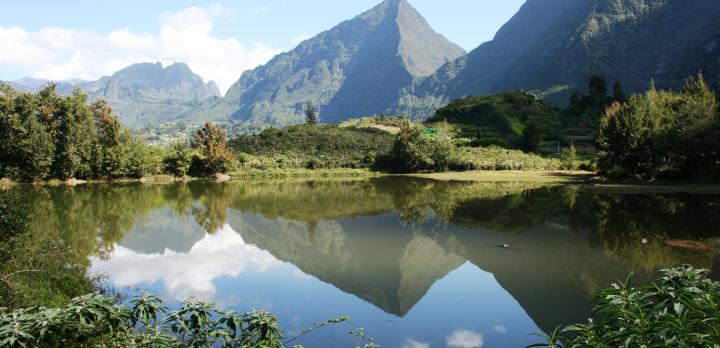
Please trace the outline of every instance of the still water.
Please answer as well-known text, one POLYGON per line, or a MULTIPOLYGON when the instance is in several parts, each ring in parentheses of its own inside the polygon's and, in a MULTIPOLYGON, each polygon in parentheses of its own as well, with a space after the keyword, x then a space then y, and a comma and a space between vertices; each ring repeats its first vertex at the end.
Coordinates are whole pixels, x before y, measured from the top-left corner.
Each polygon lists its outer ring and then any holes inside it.
POLYGON ((191 296, 211 300, 225 310, 267 309, 277 315, 287 336, 293 336, 313 323, 349 314, 351 321, 319 330, 297 342, 308 347, 348 347, 353 343, 348 331, 361 327, 383 347, 522 347, 537 340, 528 334, 552 330, 555 326, 586 320, 590 311, 589 295, 634 270, 639 281, 649 280, 657 269, 673 264, 690 263, 717 271, 714 247, 720 221, 720 195, 647 193, 610 191, 584 186, 547 186, 523 183, 453 183, 404 178, 379 178, 341 181, 277 181, 214 183, 198 182, 164 185, 92 185, 73 187, 29 187, 27 197, 36 208, 32 228, 61 236, 87 263, 89 273, 103 276, 107 285, 128 295, 148 290, 162 296, 171 308, 191 296), (702 242, 682 249, 684 239, 702 242))

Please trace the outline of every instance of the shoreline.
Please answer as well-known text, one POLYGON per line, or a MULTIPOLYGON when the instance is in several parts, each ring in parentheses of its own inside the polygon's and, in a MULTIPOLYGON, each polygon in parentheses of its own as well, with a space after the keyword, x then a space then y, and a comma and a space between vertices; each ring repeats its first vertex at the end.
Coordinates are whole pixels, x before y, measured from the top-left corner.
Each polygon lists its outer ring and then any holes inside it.
POLYGON ((399 174, 395 176, 424 178, 441 181, 480 182, 522 182, 545 183, 586 183, 597 175, 593 172, 577 171, 467 171, 465 172, 420 173, 410 174, 399 174))
POLYGON ((582 186, 583 191, 588 192, 600 191, 614 193, 677 193, 720 194, 720 182, 687 181, 681 182, 647 182, 606 180, 597 177, 597 173, 586 171, 477 171, 430 173, 397 174, 371 171, 367 169, 244 169, 213 177, 175 177, 167 175, 150 176, 137 179, 96 180, 56 179, 31 183, 19 182, 4 178, 0 179, 0 189, 6 189, 18 185, 53 186, 73 186, 93 184, 161 184, 182 183, 195 181, 228 182, 243 180, 306 180, 321 179, 325 180, 338 179, 360 179, 382 177, 396 177, 417 178, 448 182, 519 182, 549 184, 576 184, 582 186))

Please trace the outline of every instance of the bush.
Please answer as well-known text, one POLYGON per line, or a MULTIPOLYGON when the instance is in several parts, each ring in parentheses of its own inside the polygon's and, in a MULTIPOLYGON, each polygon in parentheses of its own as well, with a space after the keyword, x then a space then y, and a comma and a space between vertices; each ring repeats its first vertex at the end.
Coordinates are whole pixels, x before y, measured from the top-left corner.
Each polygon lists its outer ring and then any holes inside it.
POLYGON ((240 153, 239 158, 243 168, 266 169, 332 168, 371 168, 374 164, 374 159, 390 154, 394 139, 393 135, 377 129, 367 129, 347 128, 330 125, 300 125, 277 129, 267 129, 256 135, 244 135, 230 141, 229 145, 236 153, 240 153))
POLYGON ((519 91, 503 92, 490 95, 468 97, 456 100, 436 112, 435 116, 426 122, 446 122, 458 125, 473 126, 468 128, 474 128, 473 132, 465 132, 467 136, 471 136, 477 139, 477 145, 508 145, 516 147, 521 147, 527 151, 535 151, 541 139, 557 139, 558 132, 562 127, 563 116, 561 111, 527 93, 519 91))
MULTIPOLYGON (((646 179, 653 179, 664 172, 672 172, 686 176, 695 176, 704 172, 717 173, 720 158, 718 152, 717 132, 720 127, 717 100, 701 76, 687 80, 686 86, 681 93, 657 90, 653 87, 647 93, 633 95, 623 104, 617 102, 606 109, 601 119, 598 137, 599 151, 599 165, 605 174, 646 179)), ((669 176, 681 176, 674 174, 669 176)))
POLYGON ((394 144, 392 156, 395 164, 394 170, 407 173, 422 171, 445 171, 449 169, 455 146, 451 138, 445 135, 431 134, 424 134, 422 129, 412 126, 408 121, 401 129, 394 144))
POLYGON ((163 160, 164 172, 179 177, 183 177, 187 175, 192 164, 193 156, 193 152, 187 145, 185 142, 177 142, 172 145, 169 152, 163 160))
POLYGON ((489 147, 469 148, 459 148, 456 153, 452 161, 451 169, 460 171, 465 170, 558 170, 563 169, 562 163, 556 159, 549 159, 533 154, 527 154, 518 150, 510 150, 494 146, 489 147))
POLYGON ((190 165, 195 175, 209 175, 219 173, 226 173, 232 170, 234 160, 233 155, 226 143, 227 139, 225 130, 221 128, 216 127, 208 121, 203 128, 196 133, 191 142, 191 147, 199 152, 193 159, 194 165, 190 165))
POLYGON ((616 283, 609 289, 598 292, 595 296, 596 304, 593 317, 588 323, 572 325, 562 329, 557 329, 549 335, 540 335, 547 341, 528 347, 716 347, 720 344, 720 283, 708 279, 708 272, 688 266, 662 270, 660 279, 650 285, 635 287, 631 285, 632 275, 624 281, 616 283))
MULTIPOLYGON (((10 308, 51 303, 64 303, 73 297, 93 290, 94 285, 87 275, 87 269, 77 263, 75 249, 68 248, 67 244, 48 235, 38 236, 31 233, 29 216, 32 207, 22 202, 15 191, 0 191, 0 312, 4 306, 10 308)), ((1 339, 0 346, 4 346, 1 339)))
POLYGON ((563 168, 569 170, 573 170, 577 168, 576 162, 577 160, 577 153, 574 144, 571 143, 568 148, 563 149, 562 153, 562 157, 561 159, 563 164, 563 168))
MULTIPOLYGON (((284 347, 283 333, 274 316, 266 311, 252 311, 244 314, 216 309, 212 303, 191 299, 184 301, 178 310, 168 313, 161 300, 153 295, 146 294, 129 300, 130 306, 116 305, 111 298, 100 295, 87 295, 73 299, 69 305, 61 308, 29 308, 7 313, 0 313, 0 345, 8 348, 37 346, 48 347, 202 347, 284 347)), ((311 328, 302 331, 301 336, 326 325, 345 321, 349 317, 343 317, 316 324, 311 328)))

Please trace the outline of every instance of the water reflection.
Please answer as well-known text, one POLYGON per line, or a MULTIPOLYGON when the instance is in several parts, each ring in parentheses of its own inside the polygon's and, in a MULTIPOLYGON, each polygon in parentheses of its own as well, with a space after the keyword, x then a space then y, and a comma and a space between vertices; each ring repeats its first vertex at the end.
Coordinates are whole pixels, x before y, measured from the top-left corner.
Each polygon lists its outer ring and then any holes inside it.
POLYGON ((237 277, 248 269, 263 273, 281 263, 269 253, 244 242, 241 236, 229 227, 225 226, 213 234, 208 234, 193 244, 187 252, 177 252, 168 248, 161 252, 149 253, 134 250, 119 244, 110 255, 107 261, 95 260, 93 269, 96 273, 109 275, 113 285, 117 287, 132 287, 142 284, 152 284, 161 281, 164 285, 163 297, 181 300, 192 296, 212 299, 217 291, 213 281, 223 277, 237 277))
MULTIPOLYGON (((302 330, 301 324, 350 313, 354 326, 363 326, 386 346, 410 347, 439 346, 518 346, 528 343, 527 333, 585 319, 589 312, 588 295, 635 269, 641 281, 649 278, 656 268, 684 262, 711 269, 715 261, 716 227, 720 216, 720 195, 610 193, 582 186, 548 186, 514 183, 443 183, 416 179, 382 178, 356 181, 212 183, 195 182, 190 184, 57 187, 21 187, 36 208, 32 226, 36 233, 62 236, 94 272, 107 274, 113 286, 149 289, 176 300, 196 295, 239 310, 262 307, 275 311, 291 330, 302 330), (702 241, 702 248, 676 248, 678 239, 702 241)), ((321 339, 346 343, 345 330, 330 330, 321 339)))

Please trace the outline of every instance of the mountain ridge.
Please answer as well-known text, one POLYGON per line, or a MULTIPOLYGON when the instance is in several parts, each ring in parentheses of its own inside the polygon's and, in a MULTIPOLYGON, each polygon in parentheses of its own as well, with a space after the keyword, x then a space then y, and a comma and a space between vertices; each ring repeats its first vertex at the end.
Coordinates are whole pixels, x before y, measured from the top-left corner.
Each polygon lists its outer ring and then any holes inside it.
POLYGON ((219 104, 207 111, 206 117, 212 119, 229 119, 260 125, 269 124, 282 125, 301 122, 304 103, 311 102, 318 105, 324 122, 336 122, 344 119, 387 110, 397 100, 400 87, 413 83, 421 75, 429 74, 445 62, 459 57, 466 52, 431 29, 427 23, 406 0, 386 0, 379 5, 316 36, 303 42, 294 49, 277 55, 266 64, 255 69, 244 72, 219 104), (422 41, 408 33, 423 33, 422 41))
MULTIPOLYGON (((206 84, 202 78, 193 72, 186 63, 177 62, 164 67, 161 62, 155 63, 135 63, 108 76, 104 76, 95 81, 68 80, 57 82, 56 88, 60 94, 70 94, 75 87, 79 87, 93 100, 104 99, 110 102, 115 112, 123 123, 133 128, 184 119, 199 107, 217 102, 222 96, 215 82, 211 80, 206 84)), ((42 79, 24 78, 8 82, 14 88, 25 91, 36 92, 52 81, 42 79)))
POLYGON ((469 95, 481 95, 518 89, 542 92, 553 90, 561 92, 547 98, 555 104, 564 105, 573 90, 583 90, 587 79, 594 74, 604 75, 610 80, 620 80, 628 93, 645 90, 652 79, 659 88, 681 88, 686 77, 702 71, 713 88, 720 88, 720 29, 715 20, 720 14, 720 2, 709 0, 687 2, 671 0, 528 0, 521 8, 498 32, 494 39, 481 45, 465 56, 446 64, 433 74, 403 91, 403 98, 398 103, 398 110, 421 119, 429 117, 436 109, 452 100, 469 95))

